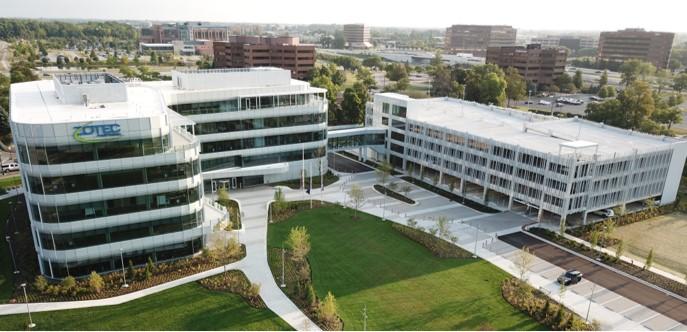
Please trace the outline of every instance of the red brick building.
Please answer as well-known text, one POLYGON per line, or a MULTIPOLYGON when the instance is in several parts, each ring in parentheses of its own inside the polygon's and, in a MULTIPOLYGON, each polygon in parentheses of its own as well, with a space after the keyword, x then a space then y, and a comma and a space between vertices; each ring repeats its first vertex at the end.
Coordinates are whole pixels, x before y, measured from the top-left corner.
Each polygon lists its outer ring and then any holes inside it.
POLYGON ((228 42, 213 42, 214 56, 214 64, 216 68, 233 68, 264 67, 268 66, 281 68, 290 70, 293 78, 302 79, 306 78, 315 65, 315 46, 308 44, 300 44, 298 37, 270 37, 248 36, 231 36, 228 42))

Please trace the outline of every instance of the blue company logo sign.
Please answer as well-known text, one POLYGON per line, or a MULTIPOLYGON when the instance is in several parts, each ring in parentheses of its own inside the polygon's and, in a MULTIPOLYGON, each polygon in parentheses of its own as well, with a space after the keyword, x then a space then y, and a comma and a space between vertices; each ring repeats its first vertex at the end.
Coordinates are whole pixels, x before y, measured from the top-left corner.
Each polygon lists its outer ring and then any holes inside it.
POLYGON ((75 140, 81 143, 93 143, 111 140, 121 136, 121 129, 120 125, 115 123, 111 124, 103 124, 91 125, 91 122, 90 122, 83 125, 74 127, 74 131, 73 136, 75 140))

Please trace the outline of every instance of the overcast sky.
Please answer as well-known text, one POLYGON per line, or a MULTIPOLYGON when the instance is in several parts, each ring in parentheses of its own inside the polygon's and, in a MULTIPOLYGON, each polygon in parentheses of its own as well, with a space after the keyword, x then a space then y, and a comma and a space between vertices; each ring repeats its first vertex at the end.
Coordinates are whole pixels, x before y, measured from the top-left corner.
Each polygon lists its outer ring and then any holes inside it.
POLYGON ((236 22, 308 24, 315 23, 365 23, 373 26, 439 28, 444 28, 452 24, 500 24, 511 25, 519 29, 562 30, 612 30, 630 27, 640 27, 650 30, 680 32, 687 32, 685 17, 687 5, 683 0, 521 0, 319 0, 108 0, 0 0, 0 17, 56 18, 156 20, 236 22))

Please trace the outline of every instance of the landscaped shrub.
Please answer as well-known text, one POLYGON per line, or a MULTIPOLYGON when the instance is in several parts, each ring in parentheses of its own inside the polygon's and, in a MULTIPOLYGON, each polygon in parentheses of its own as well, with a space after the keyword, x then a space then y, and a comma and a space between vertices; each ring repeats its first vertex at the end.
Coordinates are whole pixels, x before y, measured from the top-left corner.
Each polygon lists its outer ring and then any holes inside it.
POLYGON ((232 270, 215 276, 199 280, 198 283, 209 290, 222 291, 234 293, 242 297, 247 303, 256 308, 265 308, 266 306, 259 295, 260 285, 249 281, 243 272, 236 270, 232 270))
MULTIPOLYGON (((90 300, 112 297, 144 289, 214 268, 237 260, 245 255, 245 249, 242 245, 238 254, 229 255, 225 248, 210 250, 212 254, 207 257, 203 255, 191 258, 186 258, 166 263, 155 264, 151 259, 142 267, 136 268, 131 261, 126 278, 129 288, 122 288, 123 281, 121 269, 105 275, 92 274, 87 278, 77 280, 70 276, 57 283, 48 282, 44 277, 38 276, 35 280, 27 289, 27 295, 29 302, 44 302, 90 300), (100 277, 102 284, 99 291, 96 285, 100 283, 97 278, 100 277), (136 278, 131 278, 132 274, 136 278)), ((20 290, 12 295, 11 303, 24 302, 23 294, 20 290)))
POLYGON ((431 251, 435 256, 443 258, 467 258, 472 257, 472 254, 453 244, 445 240, 424 232, 420 230, 396 223, 391 223, 392 227, 408 238, 422 245, 431 251))
POLYGON ((585 330, 590 331, 596 329, 593 325, 587 323, 580 317, 563 306, 558 304, 552 304, 549 297, 543 293, 533 288, 526 283, 516 278, 510 277, 503 281, 501 287, 502 294, 504 299, 516 308, 525 313, 542 324, 554 330, 559 330, 574 331, 585 330), (552 311, 551 307, 556 307, 555 314, 552 315, 552 311))

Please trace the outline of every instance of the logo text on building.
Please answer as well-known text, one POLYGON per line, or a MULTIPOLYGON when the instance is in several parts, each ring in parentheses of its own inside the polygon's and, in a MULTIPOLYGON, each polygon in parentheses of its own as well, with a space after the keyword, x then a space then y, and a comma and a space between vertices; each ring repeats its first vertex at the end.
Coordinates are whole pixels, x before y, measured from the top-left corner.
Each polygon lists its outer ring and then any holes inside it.
POLYGON ((91 124, 90 122, 80 126, 75 126, 73 136, 76 141, 83 143, 91 143, 104 141, 116 138, 116 137, 121 136, 121 129, 120 125, 115 123, 111 124, 91 124))

